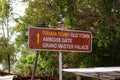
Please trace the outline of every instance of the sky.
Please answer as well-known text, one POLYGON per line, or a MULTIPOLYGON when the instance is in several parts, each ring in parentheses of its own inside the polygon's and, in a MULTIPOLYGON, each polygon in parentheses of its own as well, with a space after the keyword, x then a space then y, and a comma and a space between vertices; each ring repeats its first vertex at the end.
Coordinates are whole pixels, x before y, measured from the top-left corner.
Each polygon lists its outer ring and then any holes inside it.
POLYGON ((24 14, 26 6, 27 8, 27 3, 22 3, 21 0, 18 0, 14 1, 12 5, 13 9, 13 12, 19 14, 14 17, 16 17, 25 15, 24 14))
MULTIPOLYGON (((19 16, 23 16, 25 12, 26 6, 27 8, 27 3, 22 3, 22 1, 21 0, 18 0, 14 1, 12 5, 13 11, 14 14, 17 14, 13 16, 15 17, 13 18, 18 18, 19 16)), ((17 24, 13 21, 11 21, 10 24, 10 26, 15 26, 17 24)), ((13 35, 10 41, 12 41, 13 42, 15 38, 15 35, 13 35)))
MULTIPOLYGON (((27 3, 22 3, 22 1, 20 0, 14 0, 10 3, 13 10, 13 15, 14 13, 13 17, 16 18, 20 17, 18 16, 23 16, 25 12, 26 6, 27 8, 27 3)), ((11 19, 9 21, 9 26, 11 27, 16 25, 15 21, 11 19)), ((1 26, 0 28, 0 34, 3 32, 1 26)), ((7 35, 7 29, 5 29, 5 35, 7 35)), ((14 41, 13 37, 14 38, 16 36, 13 36, 12 40, 13 39, 12 41, 14 41)), ((4 28, 6 28, 5 26, 4 28)))

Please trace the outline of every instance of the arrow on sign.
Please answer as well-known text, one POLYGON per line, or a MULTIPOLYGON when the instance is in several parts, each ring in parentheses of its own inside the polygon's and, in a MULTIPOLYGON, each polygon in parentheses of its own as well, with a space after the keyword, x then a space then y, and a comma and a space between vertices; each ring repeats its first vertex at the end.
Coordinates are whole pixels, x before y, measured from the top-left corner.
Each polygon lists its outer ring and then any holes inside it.
POLYGON ((37 43, 39 46, 40 42, 40 35, 41 34, 37 33, 37 43))

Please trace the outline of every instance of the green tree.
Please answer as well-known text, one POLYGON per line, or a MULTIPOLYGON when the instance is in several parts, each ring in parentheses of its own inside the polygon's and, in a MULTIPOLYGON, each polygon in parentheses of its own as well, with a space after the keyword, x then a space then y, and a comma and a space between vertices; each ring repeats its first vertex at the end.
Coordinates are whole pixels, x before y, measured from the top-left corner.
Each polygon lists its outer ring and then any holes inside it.
POLYGON ((10 67, 10 60, 12 64, 13 60, 14 62, 15 56, 14 58, 15 55, 14 54, 15 48, 13 44, 10 44, 6 38, 0 38, 0 63, 2 63, 4 67, 3 69, 6 71, 7 68, 10 72, 11 65, 10 67))
MULTIPOLYGON (((12 29, 19 34, 16 39, 16 45, 18 45, 18 48, 26 44, 27 44, 27 33, 28 29, 30 26, 34 26, 38 24, 43 21, 45 21, 47 26, 51 28, 59 28, 60 26, 59 22, 64 18, 66 19, 64 28, 65 27, 67 29, 85 30, 89 31, 88 30, 92 32, 93 36, 92 42, 93 44, 93 50, 92 52, 87 54, 83 53, 73 53, 75 52, 70 53, 66 52, 67 53, 63 54, 63 66, 64 68, 71 67, 89 67, 108 66, 119 66, 119 61, 120 63, 119 56, 120 58, 119 52, 120 46, 119 48, 120 40, 120 11, 119 9, 120 5, 120 1, 116 0, 63 0, 33 0, 22 0, 26 2, 28 2, 28 7, 26 10, 25 15, 17 19, 15 19, 17 23, 17 25, 12 29)), ((55 65, 57 66, 53 68, 55 69, 58 69, 58 63, 54 64, 51 65, 52 62, 50 61, 54 61, 53 55, 54 56, 56 56, 55 59, 59 56, 56 54, 55 53, 57 52, 43 52, 46 54, 42 54, 42 51, 40 54, 40 60, 42 60, 44 64, 44 68, 49 71, 51 70, 50 68, 55 65)))
POLYGON ((21 56, 18 62, 15 63, 13 72, 20 76, 31 76, 33 65, 34 59, 34 55, 28 55, 27 57, 21 56), (22 72, 22 73, 21 74, 21 72, 22 72))
POLYGON ((1 24, 0 28, 0 32, 1 30, 0 35, 0 41, 1 45, 0 48, 1 48, 0 52, 1 58, 1 63, 3 61, 8 63, 8 72, 10 72, 10 60, 12 59, 9 59, 13 57, 11 56, 15 54, 13 54, 14 52, 14 47, 12 43, 11 45, 9 41, 10 39, 10 30, 9 21, 11 14, 12 10, 11 12, 10 1, 8 0, 1 0, 0 3, 0 26, 1 24))

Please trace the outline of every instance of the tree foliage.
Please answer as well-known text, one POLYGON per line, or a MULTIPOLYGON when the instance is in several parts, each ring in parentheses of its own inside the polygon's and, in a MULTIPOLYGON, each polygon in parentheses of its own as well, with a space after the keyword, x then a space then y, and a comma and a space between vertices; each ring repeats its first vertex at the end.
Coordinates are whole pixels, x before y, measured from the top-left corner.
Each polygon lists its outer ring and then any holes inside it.
MULTIPOLYGON (((23 0, 23 2, 28 2, 28 6, 26 10, 25 15, 17 19, 15 19, 18 24, 12 30, 20 34, 17 36, 16 43, 18 46, 19 47, 22 45, 27 43, 27 32, 29 27, 35 26, 40 23, 40 22, 45 21, 47 26, 51 28, 59 28, 60 26, 59 22, 60 22, 64 19, 66 19, 64 27, 68 29, 73 29, 80 30, 91 31, 93 36, 92 40, 92 44, 93 50, 91 53, 76 53, 72 52, 72 53, 65 52, 63 55, 63 68, 72 67, 90 67, 109 66, 119 66, 120 58, 119 60, 120 54, 119 55, 120 43, 120 8, 119 10, 120 4, 119 6, 120 2, 119 0, 23 0)), ((42 51, 44 52, 40 52, 40 64, 44 64, 44 69, 47 69, 45 70, 50 71, 54 69, 58 69, 58 63, 56 62, 57 64, 53 63, 58 57, 58 55, 54 53, 57 53, 55 52, 46 52, 42 51)))
POLYGON ((7 55, 10 54, 8 55, 13 55, 14 51, 15 51, 14 46, 13 44, 9 44, 8 40, 6 39, 2 39, 1 37, 0 42, 0 60, 1 62, 7 59, 7 55))
POLYGON ((10 29, 9 22, 11 15, 12 11, 10 10, 12 10, 10 5, 10 1, 8 0, 1 0, 0 3, 0 62, 2 63, 6 62, 5 63, 7 62, 7 64, 4 64, 7 66, 8 64, 8 72, 10 72, 10 60, 13 60, 14 53, 15 49, 13 44, 10 43, 10 29))

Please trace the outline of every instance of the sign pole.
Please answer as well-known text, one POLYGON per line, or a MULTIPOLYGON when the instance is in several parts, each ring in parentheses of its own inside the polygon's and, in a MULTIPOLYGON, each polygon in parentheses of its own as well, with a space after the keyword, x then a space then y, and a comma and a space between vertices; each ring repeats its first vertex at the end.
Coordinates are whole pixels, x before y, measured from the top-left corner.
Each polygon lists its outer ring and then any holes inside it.
POLYGON ((37 66, 38 54, 39 51, 36 51, 36 57, 34 62, 34 66, 32 74, 32 79, 30 80, 34 80, 35 75, 37 66))
POLYGON ((59 80, 62 80, 62 53, 63 52, 59 51, 59 80))

